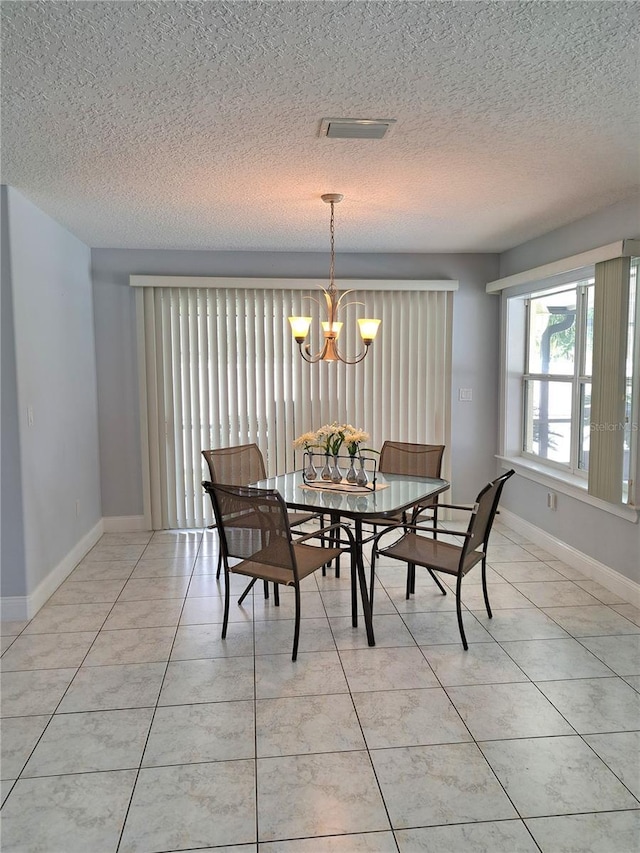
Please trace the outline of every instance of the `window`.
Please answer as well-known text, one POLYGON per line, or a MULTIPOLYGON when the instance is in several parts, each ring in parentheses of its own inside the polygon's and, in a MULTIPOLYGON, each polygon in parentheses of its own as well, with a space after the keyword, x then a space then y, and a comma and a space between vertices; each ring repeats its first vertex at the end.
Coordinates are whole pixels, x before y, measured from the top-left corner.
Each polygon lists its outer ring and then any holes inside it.
POLYGON ((522 447, 525 454, 585 475, 588 469, 590 428, 591 376, 593 349, 593 278, 550 291, 534 292, 526 300, 525 371, 523 377, 523 391, 524 409, 522 447))
MULTIPOLYGON (((571 259, 566 259, 565 269, 526 283, 526 272, 488 285, 488 292, 502 289, 503 345, 500 456, 519 467, 523 475, 629 518, 625 513, 607 505, 638 506, 640 469, 640 302, 637 252, 599 259, 593 266, 570 267, 571 259)), ((629 241, 635 249, 640 241, 629 241)))

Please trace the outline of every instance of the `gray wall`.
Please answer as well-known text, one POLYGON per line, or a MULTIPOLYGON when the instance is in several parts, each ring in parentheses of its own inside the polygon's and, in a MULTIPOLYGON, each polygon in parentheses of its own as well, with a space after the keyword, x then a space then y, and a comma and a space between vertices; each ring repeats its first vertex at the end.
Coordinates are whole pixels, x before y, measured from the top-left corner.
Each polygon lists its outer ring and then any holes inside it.
POLYGON ((27 595, 22 502, 22 483, 20 459, 20 446, 14 324, 13 319, 13 300, 9 243, 8 195, 6 186, 0 186, 0 248, 1 302, 0 306, 1 384, 0 436, 1 452, 0 463, 2 475, 1 479, 0 578, 0 594, 5 597, 27 595))
MULTIPOLYGON (((329 259, 326 253, 254 253, 96 249, 92 253, 97 357, 103 516, 142 515, 142 484, 135 332, 134 294, 128 284, 130 274, 327 278, 329 259)), ((340 278, 459 279, 461 287, 454 297, 452 404, 452 476, 457 500, 472 500, 479 489, 494 474, 497 430, 497 388, 499 300, 484 293, 485 284, 499 275, 497 255, 358 254, 340 254, 335 261, 339 288, 340 278), (474 396, 472 403, 457 403, 457 387, 473 388, 474 396)))
MULTIPOLYGON (((516 475, 505 489, 502 506, 573 547, 636 581, 640 581, 640 526, 562 494, 558 494, 556 511, 549 510, 545 504, 549 488, 516 475)), ((636 197, 578 221, 504 253, 500 259, 500 275, 506 276, 622 239, 640 237, 640 200, 636 197)))
POLYGON ((13 302, 13 329, 15 336, 15 369, 17 402, 24 538, 24 565, 2 566, 7 582, 2 595, 31 594, 39 584, 101 519, 94 328, 89 249, 10 186, 6 191, 9 254, 13 302), (28 424, 27 409, 33 411, 33 425, 28 424))

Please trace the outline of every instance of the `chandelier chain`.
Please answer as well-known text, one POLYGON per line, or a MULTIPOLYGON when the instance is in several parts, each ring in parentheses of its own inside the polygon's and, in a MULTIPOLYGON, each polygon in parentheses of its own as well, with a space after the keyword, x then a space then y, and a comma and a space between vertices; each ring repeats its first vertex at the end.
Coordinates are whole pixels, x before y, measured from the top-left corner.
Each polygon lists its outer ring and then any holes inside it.
POLYGON ((330 207, 331 211, 330 216, 330 276, 329 289, 332 290, 335 288, 334 281, 335 261, 334 238, 334 202, 330 201, 330 207))

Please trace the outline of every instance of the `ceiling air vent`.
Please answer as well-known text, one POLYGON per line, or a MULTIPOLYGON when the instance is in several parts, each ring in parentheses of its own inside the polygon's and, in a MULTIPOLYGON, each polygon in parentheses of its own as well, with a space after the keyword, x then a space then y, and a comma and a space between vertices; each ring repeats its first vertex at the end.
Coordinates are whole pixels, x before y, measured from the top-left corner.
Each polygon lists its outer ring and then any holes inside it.
POLYGON ((373 120, 342 118, 326 118, 321 121, 320 135, 327 138, 348 139, 381 139, 388 134, 395 123, 396 119, 377 119, 373 120))

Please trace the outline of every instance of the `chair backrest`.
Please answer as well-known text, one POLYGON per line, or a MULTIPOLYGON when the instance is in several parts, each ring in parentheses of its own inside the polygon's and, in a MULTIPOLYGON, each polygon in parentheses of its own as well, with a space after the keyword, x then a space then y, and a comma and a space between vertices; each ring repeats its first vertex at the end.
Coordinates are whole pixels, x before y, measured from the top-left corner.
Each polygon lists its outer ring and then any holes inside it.
POLYGON ((208 450, 203 450, 202 454, 207 462, 210 474, 210 480, 214 483, 222 483, 236 485, 247 485, 262 480, 266 478, 266 471, 263 457, 259 447, 254 443, 208 450))
POLYGON ((292 583, 297 572, 286 505, 278 491, 271 489, 261 489, 239 485, 214 483, 205 481, 202 485, 211 498, 221 541, 223 555, 227 558, 246 560, 278 567, 290 573, 292 583))
POLYGON ((478 496, 467 530, 468 537, 465 541, 464 552, 468 553, 481 547, 486 548, 491 529, 498 506, 502 491, 507 480, 516 472, 512 469, 494 480, 482 489, 478 496))
POLYGON ((379 466, 379 470, 384 473, 425 477, 440 477, 443 456, 445 445, 420 444, 391 441, 385 441, 381 450, 379 466))

